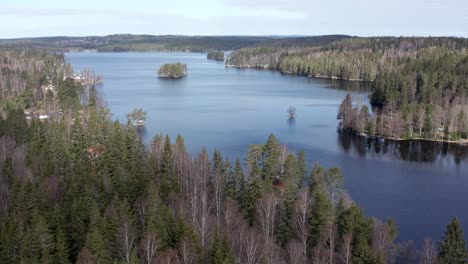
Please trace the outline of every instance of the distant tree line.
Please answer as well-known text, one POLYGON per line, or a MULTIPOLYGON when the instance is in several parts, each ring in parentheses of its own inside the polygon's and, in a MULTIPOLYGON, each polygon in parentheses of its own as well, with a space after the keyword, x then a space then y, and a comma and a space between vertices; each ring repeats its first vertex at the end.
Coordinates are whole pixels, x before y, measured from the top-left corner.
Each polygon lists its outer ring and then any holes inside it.
POLYGON ((23 49, 36 48, 45 49, 53 51, 81 51, 87 49, 96 50, 102 52, 150 51, 180 51, 203 52, 214 50, 237 50, 241 48, 258 46, 260 45, 281 47, 288 46, 315 46, 328 44, 336 40, 348 38, 350 36, 342 35, 331 35, 307 37, 276 37, 254 36, 203 36, 149 35, 114 34, 116 35, 77 37, 46 37, 32 38, 10 39, 0 39, 0 48, 6 48, 23 49))
POLYGON ((220 61, 224 61, 225 60, 225 56, 224 51, 212 51, 207 53, 207 59, 220 61))

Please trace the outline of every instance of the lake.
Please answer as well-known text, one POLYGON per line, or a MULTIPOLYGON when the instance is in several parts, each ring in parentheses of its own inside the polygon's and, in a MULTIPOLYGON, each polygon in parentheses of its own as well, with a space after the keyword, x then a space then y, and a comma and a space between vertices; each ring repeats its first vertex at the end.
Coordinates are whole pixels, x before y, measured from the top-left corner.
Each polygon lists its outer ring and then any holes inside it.
POLYGON ((73 64, 75 71, 89 68, 104 75, 104 85, 98 88, 115 119, 126 122, 125 115, 138 106, 149 113, 143 136, 146 143, 157 133, 169 134, 173 141, 179 132, 184 138, 189 151, 198 153, 204 146, 211 152, 215 149, 221 150, 223 155, 232 159, 244 156, 250 144, 265 143, 270 133, 274 134, 293 151, 304 149, 310 162, 318 162, 326 167, 339 166, 345 174, 345 188, 354 200, 365 210, 366 214, 385 220, 390 217, 395 218, 400 232, 398 240, 413 240, 420 245, 426 235, 439 240, 453 216, 459 217, 468 239, 468 161, 466 148, 448 144, 425 142, 393 142, 387 141, 382 144, 337 132, 337 114, 338 106, 349 90, 355 100, 368 104, 368 93, 364 84, 291 76, 269 71, 225 68, 223 63, 206 60, 206 54, 192 53, 163 53, 159 52, 141 53, 66 53, 67 62, 73 64), (163 63, 180 62, 188 64, 188 76, 180 80, 166 80, 158 78, 156 72, 163 63), (295 121, 289 120, 287 110, 290 105, 298 109, 295 121))

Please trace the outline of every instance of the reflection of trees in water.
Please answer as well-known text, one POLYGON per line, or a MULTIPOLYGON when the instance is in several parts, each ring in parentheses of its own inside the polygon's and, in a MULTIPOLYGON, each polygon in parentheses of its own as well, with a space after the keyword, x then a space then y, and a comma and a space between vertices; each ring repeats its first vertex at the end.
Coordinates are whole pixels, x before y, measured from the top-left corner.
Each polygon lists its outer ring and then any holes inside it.
POLYGON ((333 88, 334 89, 351 91, 356 92, 367 92, 372 90, 372 82, 362 81, 350 81, 344 80, 322 79, 313 79, 314 82, 321 81, 327 84, 329 88, 333 88))
POLYGON ((343 149, 345 152, 349 152, 349 151, 351 148, 351 140, 352 138, 350 134, 345 131, 339 131, 338 135, 338 140, 340 144, 339 144, 343 149))
POLYGON ((376 156, 389 156, 387 157, 410 161, 423 162, 432 162, 452 157, 457 164, 468 158, 468 147, 460 145, 441 142, 436 142, 421 140, 408 140, 402 141, 386 140, 382 142, 377 139, 358 136, 346 131, 341 131, 338 135, 339 144, 344 151, 347 152, 353 151, 362 157, 367 155, 376 156))
POLYGON ((288 130, 290 134, 295 134, 296 130, 296 122, 295 118, 288 118, 288 130))
POLYGON ((138 126, 140 127, 137 127, 137 133, 140 137, 140 139, 144 140, 142 139, 146 138, 148 132, 147 131, 146 127, 142 126, 138 126))

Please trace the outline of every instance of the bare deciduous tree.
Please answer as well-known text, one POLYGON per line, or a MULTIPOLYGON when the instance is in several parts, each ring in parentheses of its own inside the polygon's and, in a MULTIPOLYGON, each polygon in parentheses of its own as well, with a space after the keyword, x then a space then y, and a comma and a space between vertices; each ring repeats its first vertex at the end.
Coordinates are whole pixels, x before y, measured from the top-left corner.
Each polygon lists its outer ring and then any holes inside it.
POLYGON ((352 243, 352 234, 350 233, 347 234, 345 234, 342 239, 341 252, 341 257, 342 263, 347 264, 353 263, 351 261, 352 243))
POLYGON ((385 223, 377 219, 374 220, 373 233, 372 243, 374 254, 374 255, 386 258, 390 249, 391 245, 391 240, 390 227, 385 223))
POLYGON ((287 248, 288 259, 288 263, 293 264, 297 264, 306 263, 306 261, 303 254, 302 244, 300 241, 294 240, 289 242, 286 248, 287 248))
POLYGON ((307 251, 308 245, 309 227, 308 222, 309 218, 308 214, 310 203, 310 193, 309 188, 305 187, 300 190, 295 206, 294 215, 293 213, 295 227, 297 236, 299 240, 302 251, 301 250, 302 257, 305 264, 307 261, 307 251))
POLYGON ((225 182, 225 178, 223 174, 222 176, 222 172, 217 169, 212 176, 211 181, 212 187, 213 185, 214 197, 214 203, 216 219, 216 223, 219 228, 221 225, 221 212, 222 202, 224 190, 225 182))
POLYGON ((254 232, 250 231, 246 236, 243 244, 244 252, 244 257, 243 262, 247 264, 255 264, 260 263, 261 260, 263 256, 263 247, 258 235, 254 232))
POLYGON ((437 252, 435 244, 432 238, 428 237, 427 237, 425 238, 424 239, 423 246, 420 258, 420 263, 423 264, 437 264, 437 252))
POLYGON ((124 218, 126 219, 123 219, 118 233, 118 240, 120 252, 122 256, 124 259, 125 263, 129 264, 130 262, 130 257, 134 246, 135 240, 135 234, 132 226, 128 218, 124 218))
POLYGON ((181 261, 184 264, 190 264, 194 262, 195 256, 192 241, 186 237, 185 237, 181 239, 179 247, 179 253, 181 261))
POLYGON ((157 251, 159 247, 159 242, 154 232, 148 231, 145 235, 140 244, 140 257, 143 263, 150 264, 155 263, 157 251))
POLYGON ((194 177, 192 184, 193 189, 191 193, 192 220, 199 234, 201 242, 202 248, 206 245, 208 241, 210 232, 214 228, 210 224, 210 213, 212 205, 213 204, 209 196, 209 188, 208 184, 209 169, 209 161, 207 152, 204 150, 196 161, 198 165, 196 167, 194 177))
POLYGON ((257 201, 256 206, 258 217, 259 226, 264 238, 265 244, 265 254, 267 258, 269 263, 272 263, 273 253, 273 245, 274 243, 273 238, 275 225, 276 207, 278 203, 278 199, 274 191, 266 194, 257 201))

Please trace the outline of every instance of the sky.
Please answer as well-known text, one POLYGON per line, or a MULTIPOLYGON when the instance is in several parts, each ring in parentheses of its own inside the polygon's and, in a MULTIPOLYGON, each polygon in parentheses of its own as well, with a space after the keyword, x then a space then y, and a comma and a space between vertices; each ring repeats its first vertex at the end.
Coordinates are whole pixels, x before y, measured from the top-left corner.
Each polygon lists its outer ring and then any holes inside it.
POLYGON ((343 34, 359 36, 449 36, 468 37, 468 0, 249 0, 82 0, 75 1, 63 0, 0 0, 0 38, 10 38, 52 36, 83 36, 117 34, 121 33, 163 35, 167 34, 180 35, 310 35, 343 34))

